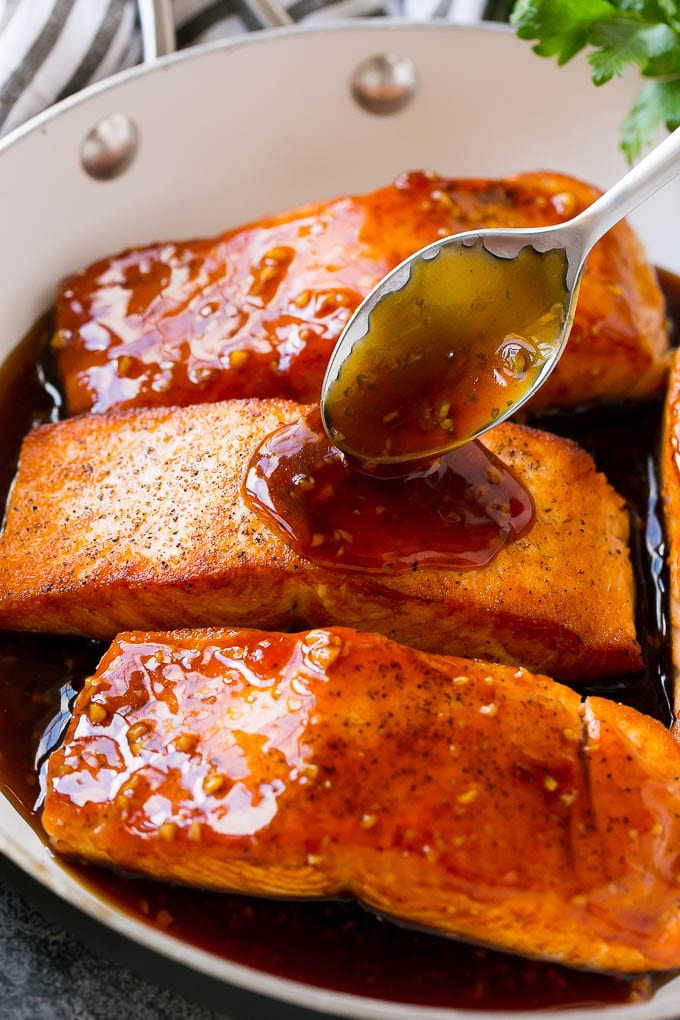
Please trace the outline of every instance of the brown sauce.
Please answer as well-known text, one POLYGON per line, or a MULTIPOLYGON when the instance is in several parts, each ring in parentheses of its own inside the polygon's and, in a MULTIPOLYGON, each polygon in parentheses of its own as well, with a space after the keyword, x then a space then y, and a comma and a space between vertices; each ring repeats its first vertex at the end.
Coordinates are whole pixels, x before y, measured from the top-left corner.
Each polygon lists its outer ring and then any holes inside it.
MULTIPOLYGON (((454 1008, 495 1009, 502 1013, 517 1009, 615 1004, 649 998, 671 975, 630 979, 574 971, 465 944, 386 921, 350 901, 287 902, 202 892, 109 873, 87 865, 70 865, 78 879, 101 896, 140 920, 223 957, 271 973, 325 988, 399 1002, 454 1008)), ((654 458, 661 418, 660 402, 639 407, 550 416, 543 424, 552 430, 573 436, 594 454, 599 466, 629 501, 633 516, 633 550, 638 582, 639 631, 647 667, 646 672, 589 688, 630 703, 667 723, 670 719, 670 667, 667 634, 664 552, 654 458)), ((84 676, 92 671, 105 646, 91 641, 30 634, 0 634, 0 788, 39 832, 40 769, 50 748, 56 745, 68 719, 70 703, 84 676)), ((48 333, 44 322, 11 358, 0 377, 0 397, 11 389, 13 400, 0 400, 0 469, 5 490, 13 475, 20 439, 33 422, 59 416, 54 392, 44 378, 50 367, 34 360, 48 333)))
POLYGON ((474 442, 397 477, 384 477, 359 471, 327 438, 316 408, 299 422, 278 429, 268 437, 253 456, 244 484, 244 496, 253 509, 304 557, 331 569, 376 572, 415 569, 419 566, 445 566, 455 569, 480 568, 489 563, 506 543, 523 536, 534 521, 533 499, 512 472, 480 443, 474 442))
POLYGON ((540 254, 527 246, 514 260, 492 256, 480 243, 470 247, 444 247, 439 253, 414 264, 408 281, 400 290, 387 294, 369 315, 367 334, 356 342, 328 389, 324 412, 330 436, 340 448, 362 460, 395 461, 439 454, 451 446, 463 443, 520 403, 561 341, 570 303, 565 283, 566 261, 563 251, 540 254))

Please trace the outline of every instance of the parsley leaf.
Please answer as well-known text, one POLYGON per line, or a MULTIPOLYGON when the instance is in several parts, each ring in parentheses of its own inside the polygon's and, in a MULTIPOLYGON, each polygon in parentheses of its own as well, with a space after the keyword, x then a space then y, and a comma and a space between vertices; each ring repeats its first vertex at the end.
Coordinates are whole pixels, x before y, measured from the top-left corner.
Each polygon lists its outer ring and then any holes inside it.
POLYGON ((593 80, 596 85, 604 84, 614 76, 622 74, 629 63, 635 63, 643 72, 651 60, 676 53, 680 54, 680 40, 667 24, 649 24, 641 21, 635 16, 621 14, 605 20, 591 27, 589 42, 598 47, 589 57, 593 80))
POLYGON ((542 56, 556 56, 560 65, 566 63, 587 44, 589 31, 597 21, 611 15, 611 6, 608 0, 545 0, 518 0, 513 9, 510 20, 515 27, 520 38, 539 40, 533 51, 542 56))
POLYGON ((622 126, 621 146, 630 163, 638 158, 643 150, 653 142, 660 123, 664 123, 670 132, 680 126, 680 78, 675 80, 650 83, 641 90, 622 126))
POLYGON ((672 131, 680 122, 680 0, 516 0, 510 19, 520 38, 535 40, 534 51, 542 56, 555 56, 559 64, 564 64, 583 49, 590 49, 588 58, 594 83, 598 86, 623 73, 629 65, 635 65, 645 77, 657 79, 642 89, 622 127, 621 146, 630 163, 651 143, 659 126, 663 123, 672 131))

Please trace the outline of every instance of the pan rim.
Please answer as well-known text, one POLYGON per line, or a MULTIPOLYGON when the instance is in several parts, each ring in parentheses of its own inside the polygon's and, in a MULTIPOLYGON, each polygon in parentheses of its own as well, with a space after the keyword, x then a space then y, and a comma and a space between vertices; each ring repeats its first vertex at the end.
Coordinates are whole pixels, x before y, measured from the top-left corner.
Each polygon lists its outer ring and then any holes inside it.
POLYGON ((387 29, 395 32, 418 29, 428 32, 438 32, 499 34, 514 38, 515 34, 509 25, 498 22, 481 22, 477 24, 460 24, 385 16, 362 19, 342 19, 322 25, 297 24, 289 27, 258 30, 237 36, 214 40, 176 51, 147 63, 141 63, 115 73, 90 85, 41 111, 0 138, 0 156, 28 135, 47 126, 72 109, 84 104, 90 99, 126 83, 178 64, 195 60, 223 51, 259 45, 263 42, 282 42, 299 36, 336 34, 340 31, 360 34, 387 29))

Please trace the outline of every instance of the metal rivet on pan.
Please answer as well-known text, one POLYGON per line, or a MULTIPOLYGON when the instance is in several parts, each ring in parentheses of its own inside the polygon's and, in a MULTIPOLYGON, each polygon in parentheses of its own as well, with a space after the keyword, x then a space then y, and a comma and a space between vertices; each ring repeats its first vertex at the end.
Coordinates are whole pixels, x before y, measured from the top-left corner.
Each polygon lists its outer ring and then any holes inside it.
POLYGON ((363 109, 376 114, 389 114, 399 112, 410 102, 415 93, 418 81, 415 67, 411 59, 387 53, 373 55, 359 65, 351 79, 351 90, 355 99, 363 109))
POLYGON ((133 120, 125 114, 117 113, 103 118, 92 128, 85 138, 81 150, 81 163, 86 172, 96 180, 111 180, 123 173, 132 163, 138 148, 138 130, 133 120))

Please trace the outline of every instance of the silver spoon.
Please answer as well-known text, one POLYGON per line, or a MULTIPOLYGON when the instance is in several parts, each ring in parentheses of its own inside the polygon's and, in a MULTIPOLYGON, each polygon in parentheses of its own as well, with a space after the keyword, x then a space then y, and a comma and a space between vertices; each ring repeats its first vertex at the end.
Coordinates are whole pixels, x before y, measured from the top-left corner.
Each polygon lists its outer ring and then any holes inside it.
POLYGON ((434 457, 469 441, 515 413, 542 386, 563 352, 569 336, 585 260, 595 243, 613 226, 680 172, 680 132, 678 128, 623 178, 582 213, 561 225, 529 229, 484 229, 449 236, 418 251, 381 280, 350 318, 331 356, 322 387, 321 410, 325 431, 336 446, 360 461, 385 465, 434 457))

